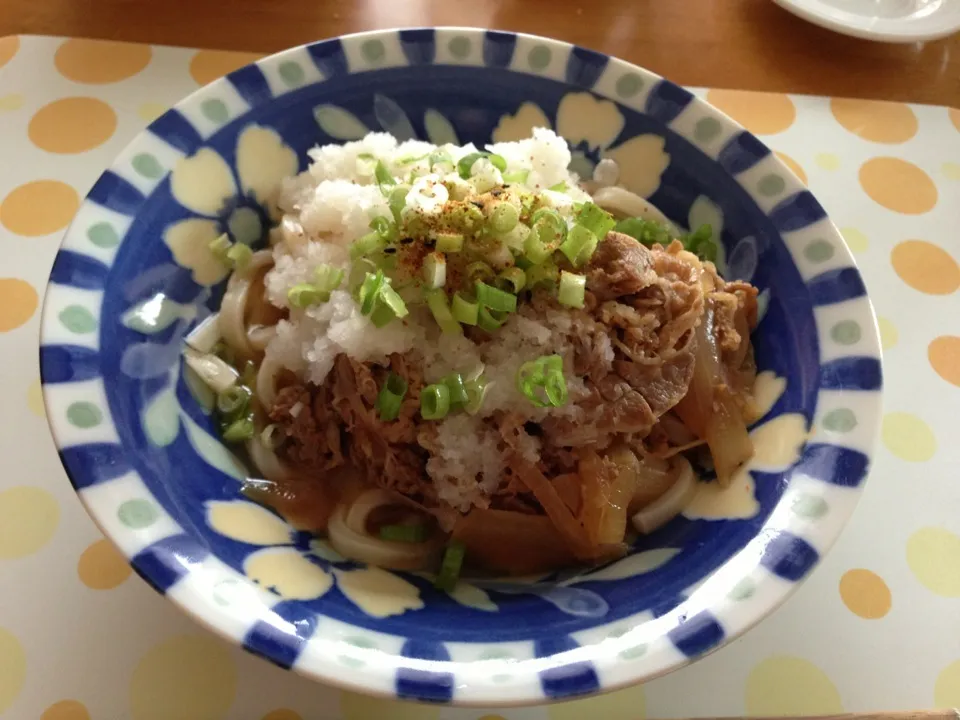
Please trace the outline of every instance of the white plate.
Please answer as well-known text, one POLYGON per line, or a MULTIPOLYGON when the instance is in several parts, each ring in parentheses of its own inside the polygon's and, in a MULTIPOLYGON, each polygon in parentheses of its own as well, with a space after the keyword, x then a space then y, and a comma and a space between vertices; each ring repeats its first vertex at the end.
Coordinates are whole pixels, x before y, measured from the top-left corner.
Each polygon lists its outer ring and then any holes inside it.
POLYGON ((773 0, 781 7, 813 23, 841 33, 867 39, 891 42, 914 42, 941 38, 960 30, 960 0, 773 0))

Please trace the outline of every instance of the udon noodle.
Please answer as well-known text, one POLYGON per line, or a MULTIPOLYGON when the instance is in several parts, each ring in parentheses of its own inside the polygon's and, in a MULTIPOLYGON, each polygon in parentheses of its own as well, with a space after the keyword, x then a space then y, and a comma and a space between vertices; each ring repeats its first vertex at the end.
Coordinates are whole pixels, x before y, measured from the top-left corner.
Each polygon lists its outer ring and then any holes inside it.
POLYGON ((702 475, 725 486, 753 452, 746 425, 753 419, 751 394, 755 373, 750 333, 756 323, 756 289, 745 282, 724 282, 713 265, 717 242, 709 226, 682 232, 645 199, 615 184, 618 168, 606 159, 591 178, 582 182, 566 169, 571 155, 562 138, 538 128, 530 139, 486 148, 442 146, 372 134, 356 143, 314 149, 310 169, 285 182, 274 202, 279 219, 267 248, 254 251, 222 237, 210 249, 233 269, 215 321, 199 327, 187 340, 185 363, 218 393, 218 417, 225 441, 243 445, 256 474, 243 487, 248 496, 276 510, 299 529, 326 535, 335 549, 348 558, 389 568, 438 571, 438 585, 451 587, 465 565, 484 572, 522 574, 603 561, 623 554, 636 533, 651 534, 673 519, 690 499, 702 475))

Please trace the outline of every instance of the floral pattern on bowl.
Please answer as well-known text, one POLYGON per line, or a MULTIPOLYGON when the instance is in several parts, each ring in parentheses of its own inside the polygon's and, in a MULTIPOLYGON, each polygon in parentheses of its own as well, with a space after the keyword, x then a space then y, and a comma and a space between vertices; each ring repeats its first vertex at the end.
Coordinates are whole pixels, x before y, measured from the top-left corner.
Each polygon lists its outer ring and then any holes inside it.
POLYGON ((777 606, 820 560, 851 513, 867 470, 879 414, 881 380, 879 343, 869 299, 844 243, 814 198, 762 144, 711 107, 649 72, 588 50, 545 39, 492 31, 440 28, 366 33, 300 47, 259 61, 203 89, 154 122, 97 182, 63 241, 45 303, 40 362, 48 417, 63 463, 88 511, 147 581, 207 626, 269 660, 312 677, 377 694, 463 704, 521 703, 586 694, 644 680, 679 666, 733 639, 777 606), (208 242, 223 232, 252 246, 264 241, 272 195, 280 179, 304 168, 312 145, 354 139, 373 129, 439 142, 485 143, 522 137, 535 125, 552 126, 574 149, 573 168, 586 173, 604 156, 618 160, 625 185, 649 198, 680 226, 711 225, 724 250, 719 263, 730 277, 749 279, 762 289, 762 320, 755 337, 765 415, 751 431, 759 451, 739 480, 724 494, 706 483, 683 516, 637 543, 629 557, 603 567, 519 580, 464 580, 450 593, 438 592, 424 576, 367 568, 340 558, 323 542, 297 532, 238 493, 245 468, 216 438, 209 416, 209 398, 179 363, 182 338, 215 307, 224 273, 209 251, 208 242), (841 428, 813 421, 839 410, 858 420, 841 428), (123 240, 116 248, 94 242, 107 230, 123 240))

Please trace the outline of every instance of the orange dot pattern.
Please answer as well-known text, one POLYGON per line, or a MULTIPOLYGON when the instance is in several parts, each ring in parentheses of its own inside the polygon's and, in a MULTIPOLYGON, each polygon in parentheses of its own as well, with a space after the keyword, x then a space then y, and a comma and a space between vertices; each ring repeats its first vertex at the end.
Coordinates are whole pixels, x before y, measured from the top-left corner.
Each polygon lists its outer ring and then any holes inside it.
POLYGON ((27 322, 33 315, 37 308, 39 300, 36 290, 27 282, 18 278, 0 278, 0 332, 6 332, 18 328, 27 322))
POLYGON ((19 37, 15 36, 9 36, 0 38, 0 67, 2 67, 10 61, 15 56, 19 49, 20 45, 19 37))
POLYGON ((194 55, 190 62, 189 71, 192 78, 200 85, 205 85, 229 73, 261 58, 261 54, 251 53, 201 50, 194 55))
POLYGON ((912 215, 923 214, 933 209, 938 199, 938 192, 935 184, 928 174, 912 163, 898 158, 888 157, 876 157, 865 162, 861 167, 859 173, 860 184, 866 193, 878 204, 892 211, 912 215))
POLYGON ((118 82, 133 77, 147 67, 152 57, 152 49, 148 45, 89 39, 73 38, 65 41, 55 53, 54 62, 56 68, 64 77, 77 83, 99 85, 118 82))
POLYGON ((924 240, 907 240, 896 245, 891 254, 891 262, 898 276, 913 289, 930 295, 946 295, 955 292, 960 286, 960 267, 955 259, 945 250, 937 245, 924 240))
POLYGON ((31 119, 28 128, 28 135, 33 144, 45 151, 61 154, 75 154, 90 150, 100 145, 112 136, 117 126, 117 115, 108 104, 99 99, 87 97, 70 97, 54 101, 40 108, 31 119))
POLYGON ((932 367, 939 376, 947 382, 960 387, 960 337, 954 336, 942 336, 933 340, 928 347, 928 359, 932 367))
POLYGON ((79 207, 79 196, 73 188, 65 183, 55 180, 38 180, 21 185, 10 192, 0 204, 0 224, 13 233, 24 236, 33 237, 48 235, 66 227, 79 207))
POLYGON ((916 115, 908 105, 902 103, 881 101, 835 98, 830 101, 831 111, 835 119, 848 131, 866 140, 887 144, 897 144, 905 142, 917 134, 919 125, 916 115))
POLYGON ((57 702, 47 708, 41 715, 40 720, 90 720, 90 715, 86 707, 79 701, 70 699, 57 702))
POLYGON ((772 93, 761 93, 733 90, 710 90, 707 94, 707 100, 748 130, 759 135, 775 134, 784 131, 792 125, 796 118, 796 108, 788 95, 772 93))
POLYGON ((891 608, 892 602, 891 592, 885 581, 878 575, 870 570, 862 569, 853 569, 845 572, 840 581, 839 588, 840 595, 847 608, 856 615, 865 619, 878 619, 887 615, 891 608))
POLYGON ((102 539, 90 545, 80 556, 77 568, 78 575, 82 583, 90 589, 99 590, 111 589, 120 585, 131 575, 131 567, 127 561, 108 540, 102 539))

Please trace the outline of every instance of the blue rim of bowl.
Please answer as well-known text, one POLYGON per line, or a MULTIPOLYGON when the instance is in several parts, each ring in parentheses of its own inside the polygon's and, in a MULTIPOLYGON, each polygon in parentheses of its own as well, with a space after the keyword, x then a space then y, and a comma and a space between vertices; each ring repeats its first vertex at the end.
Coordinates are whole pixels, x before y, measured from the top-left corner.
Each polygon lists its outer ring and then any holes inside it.
MULTIPOLYGON (((849 313, 865 331, 858 353, 875 365, 871 388, 840 384, 835 394, 859 401, 870 396, 856 449, 867 461, 850 471, 851 479, 844 487, 818 480, 818 492, 831 497, 835 510, 826 515, 789 513, 789 488, 764 527, 789 530, 814 552, 796 579, 760 563, 771 541, 762 532, 704 581, 679 607, 659 617, 630 618, 616 622, 619 631, 591 644, 508 662, 487 652, 495 643, 461 643, 452 660, 400 656, 402 638, 364 630, 366 635, 383 635, 379 649, 372 650, 350 643, 351 625, 324 617, 292 662, 284 642, 263 646, 256 654, 306 676, 347 689, 384 697, 447 701, 464 706, 535 704, 588 692, 604 692, 647 681, 689 663, 735 639, 778 607, 834 543, 856 505, 879 432, 881 379, 879 334, 873 310, 849 249, 821 207, 795 175, 758 140, 723 113, 648 70, 584 48, 537 36, 469 28, 439 27, 357 33, 297 47, 269 56, 195 91, 154 123, 162 124, 170 117, 183 121, 177 110, 195 106, 249 73, 274 72, 286 59, 325 58, 372 39, 430 37, 431 42, 460 37, 511 48, 519 41, 544 45, 560 58, 588 58, 602 70, 580 86, 595 95, 649 113, 650 100, 683 99, 682 108, 671 110, 664 124, 714 158, 722 148, 695 137, 692 126, 681 123, 687 107, 720 124, 722 138, 761 155, 786 181, 781 197, 815 211, 816 225, 791 229, 789 214, 775 224, 806 284, 816 283, 826 298, 820 305, 853 300, 849 313), (813 238, 829 243, 834 251, 827 268, 810 263, 803 252, 813 238), (617 80, 627 78, 640 90, 628 98, 617 92, 617 80), (431 689, 438 677, 456 691, 440 698, 431 689), (577 676, 590 672, 600 681, 586 689, 578 687, 577 676), (512 680, 495 684, 489 679, 508 666, 512 680), (547 678, 559 678, 558 693, 544 690, 547 678), (410 693, 397 690, 403 677, 409 678, 410 693), (686 629, 681 643, 674 634, 682 624, 686 629), (643 657, 626 657, 641 646, 643 657)), ((52 278, 45 297, 41 329, 41 371, 48 421, 64 466, 88 513, 144 579, 205 627, 238 645, 257 622, 282 628, 287 621, 271 609, 281 599, 254 585, 219 559, 200 552, 191 560, 190 547, 179 545, 176 552, 154 557, 152 564, 134 563, 135 555, 156 540, 157 533, 117 523, 117 497, 109 491, 79 491, 90 468, 63 452, 82 443, 119 443, 115 422, 104 397, 93 397, 104 418, 93 435, 80 433, 66 421, 62 400, 51 400, 50 385, 64 385, 63 377, 52 377, 43 347, 65 344, 57 315, 77 299, 99 320, 97 292, 52 278), (172 587, 165 581, 172 575, 179 578, 172 587)), ((92 248, 86 236, 88 214, 103 210, 88 196, 65 234, 59 253, 75 253, 108 268, 117 249, 92 248)), ((154 148, 157 140, 148 127, 125 148, 108 170, 117 171, 142 147, 154 148)), ((526 67, 514 71, 565 81, 563 65, 538 70, 526 67)), ((162 538, 184 532, 170 516, 161 518, 162 538)), ((825 446, 845 447, 835 435, 816 439, 825 446)), ((483 55, 457 63, 481 67, 490 64, 483 55)), ((755 187, 739 179, 748 195, 763 208, 755 187)), ((817 330, 822 343, 830 332, 818 319, 817 330)), ((822 418, 820 395, 813 425, 822 418)), ((498 66, 510 66, 510 57, 496 60, 498 66)), ((98 352, 96 338, 88 351, 98 352)))

